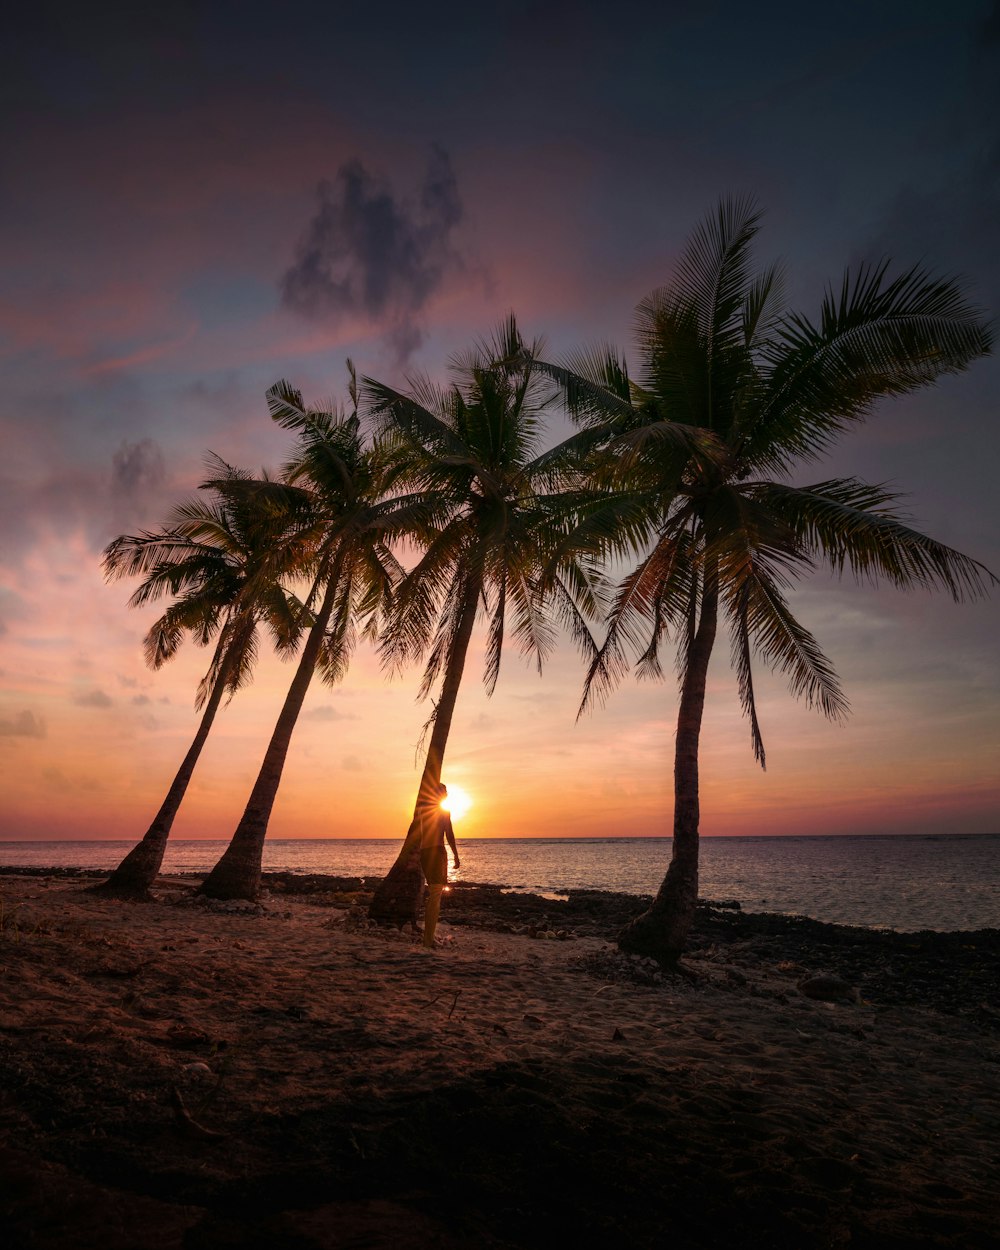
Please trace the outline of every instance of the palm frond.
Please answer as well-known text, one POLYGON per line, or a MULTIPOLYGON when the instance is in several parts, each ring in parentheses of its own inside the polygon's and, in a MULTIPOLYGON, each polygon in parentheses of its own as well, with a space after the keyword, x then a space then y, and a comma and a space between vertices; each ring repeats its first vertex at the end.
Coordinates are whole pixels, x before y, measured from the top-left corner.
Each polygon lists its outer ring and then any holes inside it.
MULTIPOLYGON (((649 554, 621 581, 608 615, 606 638, 595 653, 586 673, 578 716, 595 701, 603 702, 629 670, 635 658, 646 657, 661 640, 668 628, 684 621, 688 605, 685 578, 690 550, 685 521, 673 521, 663 532, 649 554)), ((644 668, 649 671, 650 663, 647 659, 644 668)))
POLYGON ((626 361, 610 345, 602 345, 587 352, 581 351, 559 363, 536 360, 535 368, 557 386, 569 413, 580 424, 610 436, 619 427, 629 425, 636 419, 626 361))
POLYGON ((652 292, 637 308, 635 322, 637 336, 646 364, 644 383, 656 393, 661 417, 724 434, 733 425, 733 398, 748 368, 745 317, 748 295, 755 285, 749 269, 752 242, 758 230, 760 211, 752 197, 723 198, 710 216, 695 229, 680 259, 671 285, 652 292))
POLYGON ((145 660, 148 666, 155 670, 174 657, 183 639, 186 626, 178 613, 168 609, 149 629, 143 640, 143 648, 145 660))
POLYGON ((724 197, 708 217, 695 228, 678 263, 670 289, 670 299, 697 310, 699 331, 707 345, 709 357, 722 346, 721 339, 735 331, 740 322, 747 290, 751 283, 749 272, 750 249, 761 219, 761 211, 753 196, 724 197))
POLYGON ((523 654, 534 657, 537 671, 541 674, 544 661, 554 647, 556 635, 542 595, 537 584, 528 579, 523 562, 517 561, 511 580, 511 595, 515 610, 515 622, 514 635, 523 654))
POLYGON ((554 577, 547 589, 547 598, 552 603, 557 621, 567 630, 588 666, 593 663, 599 649, 588 623, 588 617, 595 619, 598 614, 596 610, 596 598, 589 582, 578 566, 568 565, 560 576, 554 577), (582 579, 585 584, 582 590, 579 583, 582 579))
POLYGON ((107 580, 114 580, 143 575, 159 565, 166 565, 175 560, 188 557, 193 551, 201 550, 201 546, 185 534, 175 530, 164 530, 157 533, 143 531, 136 535, 120 535, 105 547, 102 557, 102 566, 107 580))
POLYGON ((446 669, 449 658, 454 652, 469 586, 470 571, 465 567, 460 566, 455 571, 450 583, 445 590, 443 608, 437 617, 435 630, 417 694, 418 701, 426 698, 446 669))
POLYGON ((645 402, 637 405, 644 420, 668 420, 674 423, 700 427, 714 432, 715 428, 711 422, 712 404, 710 365, 696 307, 679 303, 665 288, 650 293, 637 307, 635 317, 636 335, 642 355, 641 385, 646 397, 645 402))
POLYGON ((497 579, 497 596, 491 619, 488 633, 484 665, 484 686, 488 697, 492 697, 499 674, 504 636, 507 595, 507 581, 504 575, 497 579))
POLYGON ((757 713, 753 681, 751 641, 748 623, 748 594, 740 592, 732 622, 731 643, 731 661, 737 675, 739 695, 742 708, 749 722, 754 756, 762 769, 766 768, 766 755, 757 713))
POLYGON ((412 450, 418 453, 417 470, 421 467, 419 461, 419 451, 424 451, 451 457, 455 463, 467 463, 473 467, 476 462, 469 449, 439 412, 448 410, 454 398, 425 383, 423 397, 428 403, 424 403, 372 378, 364 377, 361 391, 367 403, 369 413, 380 433, 395 431, 403 436, 412 450))
POLYGON ((443 603, 450 602, 456 593, 453 583, 463 554, 469 543, 469 529, 461 519, 443 528, 429 543, 417 564, 396 587, 388 625, 383 633, 379 649, 383 665, 390 672, 396 671, 422 655, 435 635, 439 611, 443 603))
POLYGON ((744 345, 747 351, 753 352, 760 344, 767 342, 778 327, 783 312, 785 279, 783 266, 778 263, 772 263, 751 282, 745 293, 742 309, 742 328, 744 345))
POLYGON ((817 326, 802 314, 788 315, 782 321, 767 350, 768 381, 747 446, 748 462, 784 465, 799 457, 813 458, 825 451, 837 434, 851 423, 865 419, 878 399, 905 394, 950 373, 961 371, 974 359, 991 351, 992 335, 979 310, 968 303, 956 281, 933 276, 917 266, 890 280, 887 261, 846 272, 839 293, 827 291, 817 326))
POLYGON ((735 615, 730 609, 730 617, 735 620, 737 630, 744 623, 755 650, 770 667, 786 676, 794 696, 803 698, 810 707, 817 707, 831 720, 842 721, 850 708, 832 665, 811 633, 796 620, 775 583, 763 571, 757 570, 743 581, 735 606, 735 615))
POLYGON ((356 576, 352 561, 346 558, 341 565, 334 605, 321 645, 318 665, 324 684, 337 685, 346 676, 356 644, 354 605, 356 576))
POLYGON ((900 496, 882 485, 870 485, 855 479, 835 479, 799 489, 774 482, 749 487, 764 506, 794 532, 799 540, 839 574, 848 568, 859 581, 877 582, 884 579, 900 589, 919 588, 946 590, 956 602, 984 598, 999 581, 996 576, 982 564, 908 526, 895 505, 900 496))
POLYGON ((301 392, 286 380, 281 379, 270 387, 266 393, 266 401, 271 418, 283 428, 299 432, 309 424, 310 416, 305 407, 301 392))

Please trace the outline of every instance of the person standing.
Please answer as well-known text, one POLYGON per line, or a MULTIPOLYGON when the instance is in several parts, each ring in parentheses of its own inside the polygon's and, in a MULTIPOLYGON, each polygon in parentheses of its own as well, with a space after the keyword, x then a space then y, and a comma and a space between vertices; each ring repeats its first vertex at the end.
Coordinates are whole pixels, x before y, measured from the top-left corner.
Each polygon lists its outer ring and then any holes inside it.
POLYGON ((428 895, 425 910, 423 937, 423 947, 432 948, 435 944, 434 937, 439 915, 442 895, 448 879, 447 856, 445 841, 451 847, 455 870, 461 867, 450 813, 441 805, 447 797, 447 786, 439 783, 437 803, 429 806, 422 814, 421 825, 420 862, 423 873, 428 885, 428 895))

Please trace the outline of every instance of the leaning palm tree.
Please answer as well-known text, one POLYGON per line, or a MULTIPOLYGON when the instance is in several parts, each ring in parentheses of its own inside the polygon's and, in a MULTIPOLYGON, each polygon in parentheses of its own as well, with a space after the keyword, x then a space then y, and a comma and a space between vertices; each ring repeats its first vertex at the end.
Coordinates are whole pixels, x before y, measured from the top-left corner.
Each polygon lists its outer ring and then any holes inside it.
POLYGON ((796 579, 820 564, 867 582, 945 590, 957 601, 983 595, 996 580, 982 565, 908 526, 895 492, 848 477, 799 486, 788 480, 796 465, 818 459, 839 435, 867 418, 882 397, 903 395, 963 368, 990 349, 990 331, 955 283, 914 268, 892 278, 887 262, 846 274, 839 289, 827 291, 817 322, 782 308, 780 269, 752 270, 751 249, 761 214, 749 200, 727 200, 697 229, 680 260, 672 285, 654 292, 637 307, 636 326, 641 373, 633 380, 620 353, 604 349, 548 371, 562 385, 572 413, 607 449, 605 480, 628 488, 647 514, 640 563, 619 585, 608 619, 607 637, 588 669, 581 709, 609 692, 634 662, 644 676, 659 676, 661 643, 676 637, 680 693, 674 760, 673 858, 652 906, 619 935, 623 949, 676 962, 692 921, 698 892, 699 785, 698 754, 707 672, 721 618, 729 630, 732 663, 756 758, 763 767, 766 758, 754 697, 753 658, 786 675, 793 693, 836 720, 849 708, 830 660, 792 611, 785 594, 796 579), (679 457, 676 441, 662 438, 665 420, 704 429, 723 454, 679 457))
POLYGON ((498 679, 505 633, 511 629, 523 652, 535 657, 539 670, 563 623, 582 647, 593 645, 585 618, 598 610, 598 590, 584 543, 569 546, 570 521, 584 505, 578 452, 565 445, 542 451, 545 410, 553 397, 551 387, 534 365, 539 343, 526 347, 511 316, 488 341, 452 361, 455 383, 445 390, 418 378, 407 395, 371 379, 364 379, 371 412, 386 433, 394 435, 410 464, 409 479, 415 487, 438 501, 443 516, 416 564, 397 588, 380 647, 384 663, 390 670, 427 656, 418 697, 439 690, 428 725, 430 736, 411 825, 395 863, 374 896, 369 914, 375 919, 405 922, 414 916, 422 880, 416 861, 422 810, 437 804, 443 763, 470 642, 480 611, 488 618, 484 682, 491 695, 498 679))
POLYGON ((389 544, 412 531, 420 512, 420 502, 392 495, 392 487, 400 472, 398 457, 379 441, 366 445, 356 410, 357 393, 352 369, 351 394, 356 404, 353 413, 305 408, 300 393, 283 380, 270 389, 267 396, 271 416, 280 426, 298 433, 297 453, 283 473, 289 504, 311 514, 321 533, 310 571, 314 583, 306 604, 312 609, 312 622, 294 675, 242 817, 227 848, 201 887, 210 898, 255 898, 258 892, 266 833, 295 724, 317 666, 324 681, 334 685, 345 675, 360 633, 372 632, 402 571, 389 544))
MULTIPOLYGON (((112 580, 146 574, 128 605, 137 608, 170 594, 175 598, 144 638, 144 655, 149 667, 157 670, 176 655, 185 636, 190 634, 200 646, 215 643, 211 663, 198 688, 195 707, 203 711, 198 730, 147 832, 98 890, 113 897, 147 899, 162 862, 171 828, 223 699, 231 697, 251 681, 259 649, 260 625, 267 624, 279 654, 289 654, 298 634, 299 606, 279 581, 301 558, 309 537, 294 518, 265 506, 260 494, 254 501, 243 492, 233 493, 232 484, 249 482, 251 476, 215 457, 208 458, 216 478, 201 487, 215 497, 179 505, 162 531, 120 536, 104 550, 105 575, 112 580)), ((267 478, 261 484, 262 492, 268 492, 267 478)))

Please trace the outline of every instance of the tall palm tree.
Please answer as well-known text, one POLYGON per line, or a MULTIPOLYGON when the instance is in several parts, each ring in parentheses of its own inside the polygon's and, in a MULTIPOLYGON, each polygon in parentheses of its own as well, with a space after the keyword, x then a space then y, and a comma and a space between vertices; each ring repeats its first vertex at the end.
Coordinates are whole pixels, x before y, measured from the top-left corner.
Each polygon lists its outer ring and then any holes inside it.
POLYGON ((377 920, 412 920, 422 880, 416 860, 422 811, 437 804, 443 763, 468 650, 479 613, 488 619, 484 682, 491 695, 498 677, 505 634, 510 628, 522 651, 535 657, 539 667, 556 640, 558 623, 567 626, 580 646, 592 645, 585 617, 597 611, 596 587, 583 542, 574 550, 568 544, 570 521, 581 505, 578 455, 565 445, 542 452, 545 410, 552 398, 552 387, 534 366, 539 344, 526 347, 511 316, 491 338, 451 362, 455 382, 445 390, 418 378, 407 395, 366 377, 365 388, 373 417, 395 438, 410 464, 409 482, 438 502, 442 516, 417 563, 398 586, 381 645, 382 659, 390 669, 427 656, 419 696, 439 690, 428 725, 430 736, 412 821, 397 860, 373 898, 370 915, 377 920))
POLYGON ((270 389, 267 396, 272 419, 299 435, 296 456, 284 471, 288 501, 310 515, 321 532, 310 570, 314 586, 307 602, 313 610, 312 622, 294 675, 242 817, 224 854, 203 883, 202 892, 216 898, 255 898, 259 889, 263 847, 292 734, 315 670, 319 668, 323 679, 331 684, 343 679, 360 632, 372 632, 380 614, 386 612, 393 585, 402 572, 389 544, 410 531, 420 510, 419 502, 392 495, 392 489, 401 469, 398 460, 381 441, 365 444, 356 410, 357 392, 351 368, 353 413, 305 408, 300 393, 283 380, 270 389))
MULTIPOLYGON (((146 834, 97 890, 115 897, 146 899, 161 865, 171 827, 223 699, 250 683, 259 649, 259 628, 266 623, 279 654, 289 654, 298 633, 298 605, 279 581, 298 561, 309 538, 291 518, 263 505, 263 500, 230 488, 249 481, 250 475, 210 456, 209 463, 216 476, 201 487, 214 497, 179 505, 162 531, 119 536, 105 549, 103 564, 107 578, 118 579, 146 574, 128 604, 134 608, 172 594, 174 600, 144 638, 145 660, 155 671, 175 656, 186 634, 205 647, 215 641, 211 663, 198 688, 195 707, 203 711, 198 730, 146 834)), ((266 477, 260 491, 269 491, 266 477)))
POLYGON ((826 292, 817 321, 783 309, 781 273, 776 265, 754 273, 750 253, 761 215, 751 200, 727 200, 693 233, 670 286, 653 292, 636 310, 636 341, 642 372, 633 380, 620 353, 605 349, 548 371, 562 384, 572 412, 592 435, 606 440, 605 479, 630 490, 647 515, 639 565, 619 584, 609 616, 607 638, 589 666, 582 707, 606 694, 636 660, 640 675, 660 675, 660 645, 672 634, 676 637, 680 693, 675 749, 673 849, 668 871, 652 905, 619 935, 623 949, 675 962, 692 922, 698 892, 699 744, 708 667, 721 618, 729 630, 732 662, 756 757, 763 767, 766 757, 754 699, 753 657, 787 676, 792 692, 834 719, 842 718, 849 707, 831 663, 784 597, 795 578, 822 564, 867 582, 945 590, 957 601, 983 595, 996 580, 982 565, 908 526, 894 492, 850 477, 795 486, 788 478, 797 464, 818 459, 840 434, 866 419, 882 397, 903 395, 963 368, 990 349, 990 330, 956 284, 915 268, 892 278, 887 262, 846 274, 839 289, 826 292), (678 456, 677 442, 662 438, 664 420, 704 429, 721 454, 678 456))

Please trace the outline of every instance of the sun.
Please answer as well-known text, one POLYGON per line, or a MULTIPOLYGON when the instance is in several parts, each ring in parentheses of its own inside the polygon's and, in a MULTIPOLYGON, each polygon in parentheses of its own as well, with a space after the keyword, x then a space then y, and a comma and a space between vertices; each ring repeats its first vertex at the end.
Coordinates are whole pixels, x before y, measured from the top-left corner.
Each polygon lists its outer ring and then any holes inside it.
POLYGON ((448 795, 440 801, 442 809, 449 812, 453 819, 459 819, 472 807, 473 801, 469 794, 462 788, 456 785, 448 785, 448 795))

